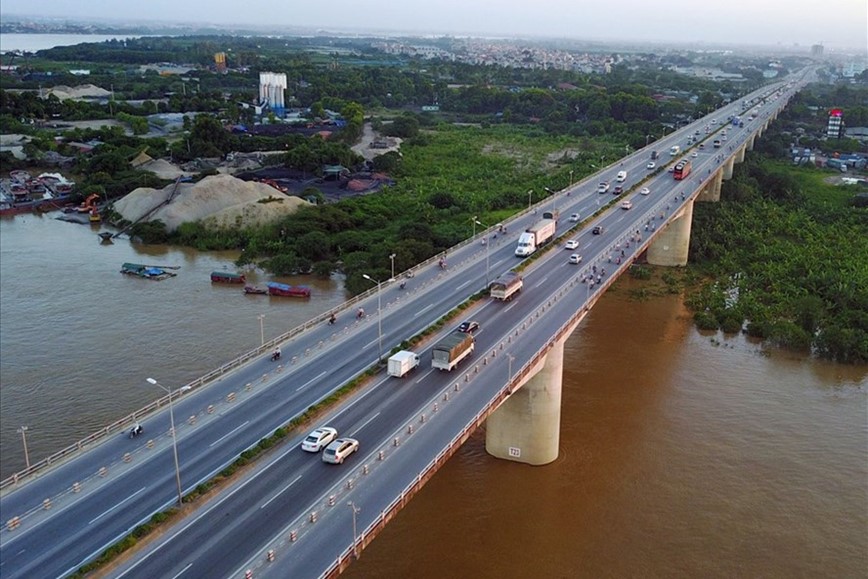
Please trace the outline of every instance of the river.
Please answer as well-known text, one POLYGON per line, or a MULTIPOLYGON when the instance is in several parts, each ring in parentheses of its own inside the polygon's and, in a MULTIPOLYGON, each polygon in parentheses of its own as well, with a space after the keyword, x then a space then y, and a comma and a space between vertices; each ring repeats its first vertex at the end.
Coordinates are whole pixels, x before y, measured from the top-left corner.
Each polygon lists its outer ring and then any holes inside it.
MULTIPOLYGON (((566 344, 560 458, 548 466, 534 467, 495 460, 484 452, 484 433, 474 435, 347 571, 347 578, 450 577, 865 577, 868 552, 868 368, 835 365, 783 352, 769 352, 743 337, 698 333, 679 295, 638 302, 627 295, 634 282, 625 279, 601 301, 566 344)), ((60 222, 47 217, 21 216, 0 221, 0 442, 3 477, 24 465, 19 425, 26 425, 31 459, 38 459, 163 394, 144 382, 147 376, 177 386, 259 343, 261 313, 267 340, 344 299, 340 280, 283 280, 314 285, 314 297, 305 302, 241 295, 239 287, 210 285, 208 272, 232 267, 233 253, 201 253, 177 248, 133 246, 125 239, 104 247, 90 227, 60 222), (181 266, 176 277, 156 283, 118 274, 124 261, 181 266)))

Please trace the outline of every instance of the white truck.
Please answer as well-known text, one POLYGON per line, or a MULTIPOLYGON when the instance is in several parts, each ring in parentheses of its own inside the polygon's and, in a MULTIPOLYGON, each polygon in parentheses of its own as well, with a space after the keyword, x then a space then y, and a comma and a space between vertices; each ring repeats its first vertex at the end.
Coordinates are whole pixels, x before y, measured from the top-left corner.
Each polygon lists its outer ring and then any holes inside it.
POLYGON ((556 230, 557 222, 552 219, 542 219, 522 233, 519 239, 515 252, 515 256, 520 257, 526 257, 534 253, 536 249, 553 239, 556 230))
POLYGON ((625 171, 620 171, 617 173, 616 180, 618 182, 623 182, 626 180, 627 176, 627 172, 625 171))
POLYGON ((451 333, 435 345, 432 352, 432 368, 450 371, 464 359, 473 353, 475 346, 475 341, 472 334, 457 331, 451 333))
POLYGON ((417 367, 420 362, 420 358, 416 353, 409 351, 400 351, 388 358, 387 371, 390 376, 398 377, 402 377, 417 367))
POLYGON ((514 294, 520 292, 523 286, 523 280, 521 275, 514 271, 510 271, 503 274, 489 284, 490 296, 494 299, 505 301, 509 301, 514 294))

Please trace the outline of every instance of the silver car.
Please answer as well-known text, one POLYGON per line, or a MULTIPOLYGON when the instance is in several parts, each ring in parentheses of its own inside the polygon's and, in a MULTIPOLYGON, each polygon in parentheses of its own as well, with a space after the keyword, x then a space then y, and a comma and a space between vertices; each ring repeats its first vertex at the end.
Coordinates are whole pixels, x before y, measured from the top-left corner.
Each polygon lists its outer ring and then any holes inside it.
POLYGON ((359 449, 359 441, 352 438, 340 438, 328 445, 322 455, 322 461, 334 464, 342 464, 347 457, 355 452, 359 449))

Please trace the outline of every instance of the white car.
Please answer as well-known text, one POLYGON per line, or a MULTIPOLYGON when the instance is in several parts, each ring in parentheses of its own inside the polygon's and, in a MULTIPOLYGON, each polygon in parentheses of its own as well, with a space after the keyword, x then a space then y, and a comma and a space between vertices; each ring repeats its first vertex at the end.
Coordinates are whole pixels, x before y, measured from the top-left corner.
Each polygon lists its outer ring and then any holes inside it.
POLYGON ((577 264, 581 263, 582 259, 582 256, 578 254, 571 254, 569 258, 568 263, 573 264, 577 264))
POLYGON ((301 445, 301 449, 308 452, 318 452, 321 450, 337 438, 337 430, 331 427, 321 427, 311 432, 303 441, 301 445))
POLYGON ((598 186, 597 191, 602 194, 608 192, 610 186, 608 182, 601 182, 598 186))
POLYGON ((652 162, 648 162, 646 166, 646 169, 650 170, 655 169, 656 165, 655 162, 651 161, 652 162))
POLYGON ((697 151, 693 151, 691 155, 692 158, 696 158, 698 157, 698 153, 697 151))
POLYGON ((355 452, 359 450, 359 441, 352 438, 342 438, 334 441, 328 445, 323 453, 322 458, 324 462, 335 464, 342 464, 347 457, 355 452))
POLYGON ((650 190, 648 187, 644 187, 640 190, 640 194, 643 195, 648 195, 650 194, 650 190))
POLYGON ((579 246, 579 242, 577 240, 573 239, 574 240, 568 240, 565 244, 564 248, 568 250, 572 250, 577 248, 579 246))
POLYGON ((578 213, 574 213, 570 215, 569 220, 571 222, 579 222, 580 218, 580 216, 578 213))
POLYGON ((631 201, 627 200, 626 200, 622 202, 621 207, 622 209, 627 210, 631 209, 633 205, 631 201))

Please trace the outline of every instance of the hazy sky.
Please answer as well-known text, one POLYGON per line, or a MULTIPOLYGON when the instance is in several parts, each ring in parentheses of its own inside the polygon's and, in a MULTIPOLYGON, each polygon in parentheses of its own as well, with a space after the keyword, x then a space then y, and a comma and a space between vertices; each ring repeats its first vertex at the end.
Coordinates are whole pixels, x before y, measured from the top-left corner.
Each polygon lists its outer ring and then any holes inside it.
POLYGON ((868 52, 868 0, 836 0, 829 2, 814 0, 374 0, 289 1, 269 0, 1 0, 0 14, 17 14, 88 18, 147 20, 243 25, 298 26, 338 29, 393 30, 397 31, 511 36, 549 36, 599 40, 634 40, 752 44, 808 45, 820 42, 830 48, 850 47, 868 52))

